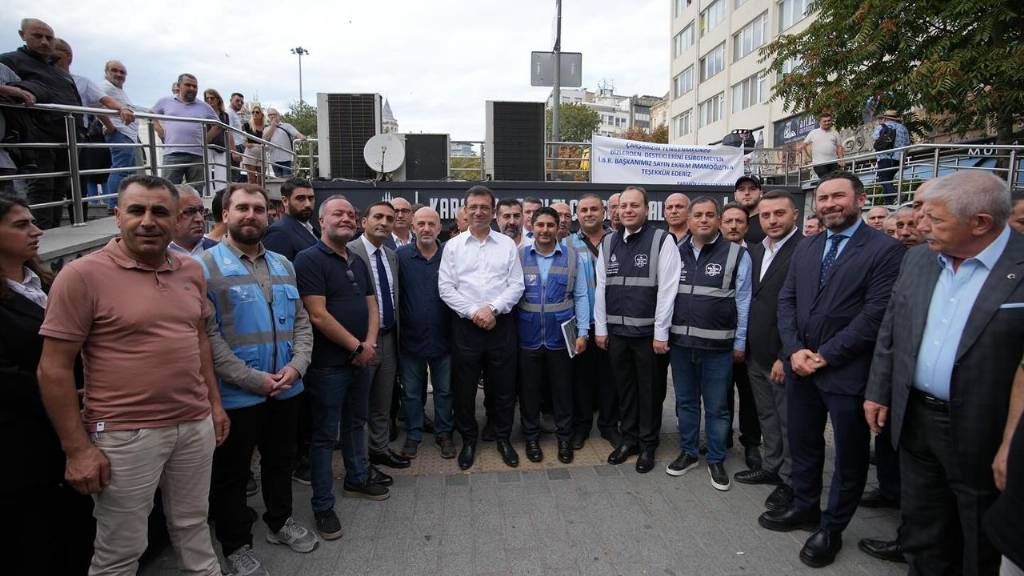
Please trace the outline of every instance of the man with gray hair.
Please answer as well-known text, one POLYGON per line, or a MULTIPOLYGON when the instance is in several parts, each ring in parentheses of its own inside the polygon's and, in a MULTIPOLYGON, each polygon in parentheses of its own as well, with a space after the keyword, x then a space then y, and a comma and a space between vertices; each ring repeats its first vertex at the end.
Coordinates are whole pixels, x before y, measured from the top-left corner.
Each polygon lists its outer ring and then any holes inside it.
MULTIPOLYGON (((864 414, 873 433, 891 427, 892 445, 899 450, 902 481, 900 538, 912 574, 998 574, 1000 555, 982 529, 981 518, 999 495, 992 472, 1008 422, 1017 421, 1023 403, 1010 403, 1014 374, 1024 351, 1024 240, 1007 226, 1011 201, 1006 182, 986 172, 963 171, 934 180, 924 193, 918 230, 927 244, 908 251, 878 334, 865 395, 864 414)), ((1012 393, 1019 399, 1024 390, 1015 389, 1012 393)))
MULTIPOLYGON (((124 89, 124 84, 127 77, 127 69, 124 63, 117 60, 111 60, 105 63, 104 71, 105 79, 101 86, 105 95, 113 99, 123 107, 132 110, 136 109, 124 89)), ((111 125, 104 129, 104 140, 110 144, 134 144, 139 142, 137 122, 133 119, 127 123, 119 116, 110 118, 111 125)), ((138 149, 129 147, 110 147, 111 168, 115 169, 130 167, 136 165, 138 149)), ((121 180, 130 174, 122 171, 109 173, 106 183, 105 190, 110 191, 116 191, 121 180)), ((112 209, 116 201, 116 199, 108 201, 108 206, 112 209)))
POLYGON ((168 247, 172 251, 191 256, 199 256, 207 249, 217 245, 217 241, 205 237, 206 227, 205 217, 207 212, 201 198, 198 193, 193 187, 186 184, 180 184, 176 186, 179 195, 179 208, 173 238, 168 247))
MULTIPOLYGON (((201 124, 196 122, 168 121, 164 123, 154 120, 154 127, 165 144, 163 159, 163 176, 175 184, 182 183, 193 184, 201 194, 208 178, 204 173, 203 161, 204 155, 204 146, 218 136, 223 130, 220 126, 201 124)), ((156 114, 188 118, 196 118, 219 121, 219 117, 206 102, 196 99, 198 92, 198 82, 194 74, 184 73, 177 78, 178 93, 173 97, 160 98, 151 110, 156 114)))

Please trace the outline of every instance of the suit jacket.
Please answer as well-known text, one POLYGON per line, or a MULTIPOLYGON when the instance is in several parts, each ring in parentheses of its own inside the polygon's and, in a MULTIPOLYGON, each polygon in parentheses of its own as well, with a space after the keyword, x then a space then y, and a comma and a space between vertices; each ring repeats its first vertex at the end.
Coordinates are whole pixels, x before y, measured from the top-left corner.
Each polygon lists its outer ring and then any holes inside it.
MULTIPOLYGON (((399 325, 400 318, 399 305, 399 269, 398 260, 395 251, 384 245, 380 248, 383 249, 392 273, 392 288, 394 295, 394 309, 395 321, 393 329, 397 332, 399 325)), ((379 291, 378 279, 370 262, 369 256, 361 237, 358 237, 347 244, 347 249, 361 259, 364 263, 372 279, 374 285, 375 291, 379 291)))
POLYGON ((803 239, 798 230, 779 250, 771 262, 762 280, 761 273, 765 250, 762 243, 747 244, 752 260, 752 294, 748 324, 747 349, 747 360, 765 369, 770 369, 775 360, 779 359, 782 346, 777 323, 777 307, 779 294, 786 278, 789 265, 794 251, 803 239))
MULTIPOLYGON (((958 345, 950 390, 952 439, 958 460, 969 482, 992 483, 991 463, 1002 439, 1014 374, 1024 350, 1024 236, 1012 232, 1007 246, 987 278, 971 311, 958 345), (1014 303, 1018 307, 1003 307, 1014 303)), ((925 246, 918 246, 908 252, 878 335, 866 392, 867 399, 890 407, 888 422, 894 447, 899 445, 918 354, 935 286, 941 271, 936 255, 925 246)))
POLYGON ((820 390, 831 393, 863 396, 875 342, 905 250, 899 242, 862 223, 847 242, 829 272, 823 287, 819 291, 819 278, 827 235, 823 233, 804 240, 794 251, 785 282, 780 292, 777 315, 788 380, 811 380, 820 390), (799 349, 808 349, 822 356, 828 364, 806 379, 793 373, 787 359, 799 349))
POLYGON ((317 243, 318 237, 313 234, 295 218, 286 214, 269 227, 262 241, 266 249, 280 254, 286 257, 289 261, 293 261, 296 255, 301 251, 317 243))

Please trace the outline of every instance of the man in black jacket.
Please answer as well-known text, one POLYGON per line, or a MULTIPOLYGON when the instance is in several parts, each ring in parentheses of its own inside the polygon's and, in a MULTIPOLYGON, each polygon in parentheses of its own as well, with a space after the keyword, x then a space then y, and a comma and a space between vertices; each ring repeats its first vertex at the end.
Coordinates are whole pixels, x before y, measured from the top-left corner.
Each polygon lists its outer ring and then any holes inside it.
POLYGON ((286 213, 269 228, 263 240, 265 249, 281 254, 291 261, 301 251, 315 244, 318 238, 318 232, 311 221, 315 200, 315 195, 312 185, 308 180, 300 178, 292 178, 281 184, 281 195, 286 205, 286 213))

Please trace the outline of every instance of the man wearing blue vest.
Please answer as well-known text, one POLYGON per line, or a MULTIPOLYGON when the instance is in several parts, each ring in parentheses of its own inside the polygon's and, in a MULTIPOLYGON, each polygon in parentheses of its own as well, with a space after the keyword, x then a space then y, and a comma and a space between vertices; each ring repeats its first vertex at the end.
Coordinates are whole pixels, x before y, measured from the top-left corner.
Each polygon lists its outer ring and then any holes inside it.
POLYGON ((520 407, 525 438, 525 454, 531 462, 543 461, 543 453, 539 444, 541 395, 546 389, 551 391, 558 446, 558 460, 566 464, 572 462, 573 398, 572 361, 566 349, 567 344, 562 329, 562 323, 575 320, 577 336, 572 344, 576 355, 586 350, 590 313, 587 278, 582 274, 585 266, 584 257, 571 246, 559 241, 559 214, 552 207, 540 207, 534 212, 531 223, 535 241, 518 249, 523 271, 525 289, 516 309, 517 328, 519 344, 520 392, 520 407))
POLYGON ((669 234, 647 223, 648 203, 646 190, 637 186, 629 186, 620 194, 617 214, 623 228, 604 237, 597 262, 597 284, 595 292, 595 342, 600 348, 609 350, 611 367, 618 386, 621 421, 621 442, 608 457, 608 463, 615 465, 623 463, 632 455, 639 455, 636 462, 636 472, 647 473, 653 468, 655 452, 659 440, 664 393, 657 375, 656 355, 669 353, 669 332, 680 267, 679 253, 669 234))
POLYGON ((207 296, 216 312, 208 319, 207 328, 224 406, 232 423, 233 433, 214 453, 212 484, 212 516, 216 524, 216 535, 233 574, 266 574, 252 550, 252 519, 246 504, 246 486, 253 449, 260 447, 267 541, 303 553, 312 551, 320 541, 314 533, 292 519, 291 471, 296 449, 296 430, 303 374, 309 365, 313 338, 308 316, 301 302, 292 265, 285 257, 265 250, 260 241, 268 225, 266 192, 254 184, 232 184, 223 197, 223 215, 229 231, 223 242, 198 256, 207 281, 207 296))
POLYGON ((699 197, 692 202, 688 219, 689 235, 678 243, 681 265, 671 329, 672 348, 671 355, 681 453, 666 469, 667 474, 679 477, 699 464, 698 442, 702 399, 703 403, 708 452, 706 459, 712 487, 724 491, 732 486, 724 466, 726 441, 731 425, 728 397, 732 382, 732 364, 744 360, 747 323, 751 293, 750 274, 751 261, 746 249, 720 234, 721 211, 717 201, 709 197, 699 197))

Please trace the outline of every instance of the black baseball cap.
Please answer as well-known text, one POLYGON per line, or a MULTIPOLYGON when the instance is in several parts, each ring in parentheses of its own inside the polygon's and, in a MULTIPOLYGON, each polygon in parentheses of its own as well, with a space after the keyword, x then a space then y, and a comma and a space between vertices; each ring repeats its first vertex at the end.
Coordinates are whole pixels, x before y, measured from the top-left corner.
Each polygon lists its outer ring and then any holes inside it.
POLYGON ((737 180, 735 184, 734 188, 738 188, 743 182, 750 182, 759 189, 762 188, 762 184, 760 180, 756 176, 748 175, 744 175, 737 180))

